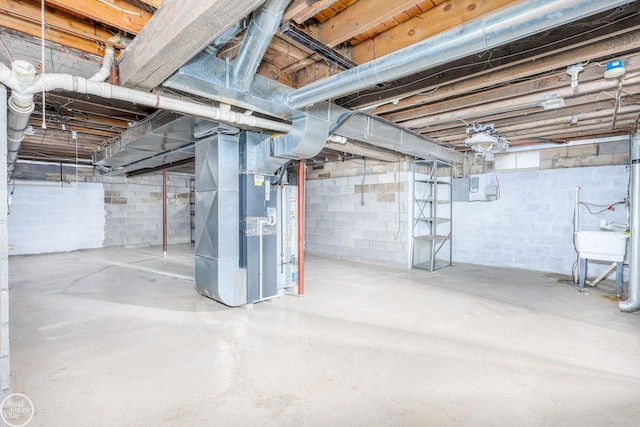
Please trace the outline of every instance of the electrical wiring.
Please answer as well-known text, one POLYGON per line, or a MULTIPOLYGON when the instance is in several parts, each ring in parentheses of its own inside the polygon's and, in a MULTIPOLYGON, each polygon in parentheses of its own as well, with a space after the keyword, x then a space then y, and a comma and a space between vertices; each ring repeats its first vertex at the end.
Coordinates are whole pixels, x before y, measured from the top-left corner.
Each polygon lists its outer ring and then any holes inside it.
POLYGON ((586 202, 579 202, 579 204, 585 206, 591 215, 595 215, 614 210, 614 207, 618 205, 626 204, 626 202, 624 201, 620 201, 608 205, 588 203, 586 202), (603 208, 603 209, 596 211, 592 211, 591 208, 603 208))

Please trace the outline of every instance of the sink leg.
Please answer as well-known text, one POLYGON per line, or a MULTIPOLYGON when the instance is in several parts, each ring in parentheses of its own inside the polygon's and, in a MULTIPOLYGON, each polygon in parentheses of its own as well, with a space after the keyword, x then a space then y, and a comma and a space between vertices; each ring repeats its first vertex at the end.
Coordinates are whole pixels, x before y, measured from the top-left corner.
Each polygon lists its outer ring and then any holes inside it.
POLYGON ((579 261, 579 291, 581 292, 583 291, 586 280, 587 270, 587 259, 585 258, 580 258, 579 261))
POLYGON ((621 298, 623 291, 623 262, 617 262, 616 270, 616 274, 617 296, 621 298))

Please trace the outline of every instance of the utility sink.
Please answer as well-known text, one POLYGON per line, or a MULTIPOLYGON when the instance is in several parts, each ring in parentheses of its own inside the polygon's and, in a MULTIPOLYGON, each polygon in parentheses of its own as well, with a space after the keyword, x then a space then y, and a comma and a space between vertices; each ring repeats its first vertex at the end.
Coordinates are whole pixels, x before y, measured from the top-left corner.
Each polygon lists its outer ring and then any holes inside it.
POLYGON ((579 255, 579 258, 608 261, 613 262, 623 262, 626 253, 627 241, 628 235, 622 232, 604 231, 580 231, 575 233, 576 237, 576 244, 579 255))

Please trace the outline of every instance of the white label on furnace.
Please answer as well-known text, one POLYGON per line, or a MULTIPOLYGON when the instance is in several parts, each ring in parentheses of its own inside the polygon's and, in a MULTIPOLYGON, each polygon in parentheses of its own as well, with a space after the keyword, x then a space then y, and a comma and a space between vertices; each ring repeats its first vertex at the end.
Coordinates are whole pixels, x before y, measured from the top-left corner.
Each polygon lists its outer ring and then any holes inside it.
POLYGON ((262 186, 264 181, 264 176, 260 175, 254 175, 254 186, 262 186))

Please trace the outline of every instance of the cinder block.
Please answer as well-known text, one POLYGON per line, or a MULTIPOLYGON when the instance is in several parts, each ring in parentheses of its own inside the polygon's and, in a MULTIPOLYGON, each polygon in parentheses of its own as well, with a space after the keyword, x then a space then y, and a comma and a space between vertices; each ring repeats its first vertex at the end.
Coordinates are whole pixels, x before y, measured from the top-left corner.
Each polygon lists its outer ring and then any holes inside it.
POLYGON ((554 168, 576 168, 582 166, 582 159, 579 157, 568 157, 566 158, 560 158, 554 159, 552 163, 554 168))
POLYGON ((629 141, 618 141, 612 142, 602 143, 598 144, 598 155, 611 154, 629 154, 629 141))
POLYGON ((605 155, 598 155, 583 157, 582 162, 583 166, 598 166, 613 165, 613 154, 607 154, 605 155))
POLYGON ((598 148, 597 144, 589 144, 587 145, 579 145, 575 146, 567 147, 567 157, 577 157, 596 156, 598 153, 598 148))
POLYGON ((377 202, 382 203, 392 203, 396 201, 396 195, 392 193, 378 193, 377 196, 377 202))
POLYGON ((630 157, 628 153, 617 153, 612 155, 612 165, 626 165, 629 163, 629 159, 630 157))

